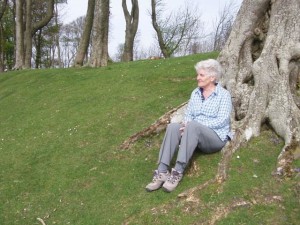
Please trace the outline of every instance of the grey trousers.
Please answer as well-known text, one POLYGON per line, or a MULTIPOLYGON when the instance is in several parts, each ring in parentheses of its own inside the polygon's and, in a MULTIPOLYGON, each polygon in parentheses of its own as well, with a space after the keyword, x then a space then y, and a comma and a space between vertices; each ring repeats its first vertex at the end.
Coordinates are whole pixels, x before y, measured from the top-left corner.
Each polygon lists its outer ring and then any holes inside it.
POLYGON ((222 141, 216 133, 211 129, 195 121, 191 121, 186 126, 183 133, 179 130, 183 125, 178 123, 173 123, 169 124, 166 131, 165 136, 160 149, 158 163, 163 165, 169 166, 174 154, 179 146, 176 162, 176 164, 180 164, 183 165, 183 169, 185 168, 197 147, 201 151, 205 153, 213 153, 221 150, 227 142, 222 141))

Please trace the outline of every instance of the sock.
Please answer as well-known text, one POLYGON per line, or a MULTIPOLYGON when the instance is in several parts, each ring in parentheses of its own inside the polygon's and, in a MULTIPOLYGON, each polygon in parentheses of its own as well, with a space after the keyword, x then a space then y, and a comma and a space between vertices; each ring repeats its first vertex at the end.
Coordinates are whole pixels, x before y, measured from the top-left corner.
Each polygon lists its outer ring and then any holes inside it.
POLYGON ((159 163, 158 169, 159 173, 166 173, 168 169, 168 166, 167 165, 163 163, 159 163))
POLYGON ((174 169, 178 172, 180 173, 184 173, 183 172, 186 166, 186 163, 179 162, 177 161, 174 169))

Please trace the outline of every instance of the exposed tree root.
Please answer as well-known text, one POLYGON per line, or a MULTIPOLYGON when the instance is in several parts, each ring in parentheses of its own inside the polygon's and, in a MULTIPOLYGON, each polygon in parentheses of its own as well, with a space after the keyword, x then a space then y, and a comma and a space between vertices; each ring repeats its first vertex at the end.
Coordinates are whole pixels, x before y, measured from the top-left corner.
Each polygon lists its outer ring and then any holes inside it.
MULTIPOLYGON (((210 218, 205 220, 205 222, 201 221, 194 223, 194 225, 214 225, 219 221, 226 218, 229 214, 241 208, 245 207, 249 208, 258 205, 268 205, 276 203, 280 207, 285 208, 281 204, 283 200, 282 196, 278 195, 272 195, 264 194, 266 195, 261 195, 258 193, 253 196, 249 196, 250 200, 241 199, 237 199, 225 205, 221 204, 216 207, 212 205, 203 204, 198 198, 193 198, 192 196, 188 199, 184 200, 183 204, 180 204, 183 212, 196 214, 197 215, 202 211, 209 208, 213 207, 212 211, 214 212, 210 218)), ((142 217, 149 213, 154 216, 153 219, 153 224, 155 224, 160 217, 157 217, 157 215, 167 215, 174 207, 175 201, 173 200, 167 204, 163 204, 157 207, 150 209, 150 213, 148 210, 142 212, 138 215, 134 215, 126 219, 122 224, 127 225, 134 223, 135 217, 142 217)), ((202 185, 202 189, 206 187, 214 180, 211 180, 202 185)), ((200 190, 200 188, 197 189, 200 190)))
POLYGON ((179 194, 178 197, 181 199, 185 198, 186 201, 191 202, 196 202, 198 201, 197 198, 194 197, 194 193, 197 191, 201 190, 207 187, 216 181, 216 179, 212 179, 210 180, 209 180, 202 184, 195 187, 189 189, 179 194))
POLYGON ((294 171, 292 167, 292 162, 300 157, 300 143, 293 137, 291 142, 289 145, 285 146, 278 158, 276 175, 277 174, 278 175, 290 177, 293 175, 294 171))
POLYGON ((144 137, 153 135, 160 132, 166 128, 167 124, 169 124, 173 116, 175 116, 175 115, 180 108, 184 107, 187 103, 188 102, 185 102, 178 106, 179 107, 174 108, 166 113, 162 116, 155 122, 148 127, 138 132, 131 136, 126 140, 124 141, 120 147, 122 150, 130 148, 130 146, 138 140, 144 137))
POLYGON ((194 224, 209 225, 213 225, 215 224, 222 219, 226 218, 230 213, 240 208, 245 207, 251 207, 257 205, 266 205, 274 203, 279 203, 283 201, 282 197, 280 196, 260 196, 258 197, 256 196, 250 200, 243 200, 234 201, 228 205, 227 206, 221 205, 214 209, 215 213, 214 214, 210 220, 204 223, 202 222, 196 223, 194 224))

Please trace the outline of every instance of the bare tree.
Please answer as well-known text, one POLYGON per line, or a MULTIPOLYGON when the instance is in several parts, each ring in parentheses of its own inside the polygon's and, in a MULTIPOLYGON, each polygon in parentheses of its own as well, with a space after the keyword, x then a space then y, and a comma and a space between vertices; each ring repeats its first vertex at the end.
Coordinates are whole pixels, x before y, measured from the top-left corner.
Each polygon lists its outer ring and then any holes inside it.
POLYGON ((181 44, 189 45, 191 40, 199 35, 198 33, 200 30, 201 15, 197 11, 196 7, 191 4, 186 3, 186 6, 175 14, 171 14, 165 18, 162 15, 164 8, 163 0, 151 0, 151 10, 152 24, 156 32, 159 45, 163 55, 166 58, 168 58, 174 54, 179 48, 181 44))
POLYGON ((96 67, 107 66, 109 57, 108 54, 108 43, 109 21, 109 0, 96 0, 95 9, 95 13, 93 27, 92 53, 90 61, 91 66, 96 67))
POLYGON ((95 4, 95 0, 89 0, 88 3, 87 13, 85 19, 85 23, 84 28, 76 56, 75 61, 75 66, 82 66, 83 64, 84 59, 87 53, 89 44, 90 42, 90 38, 93 25, 94 18, 95 4))
POLYGON ((133 59, 133 55, 134 41, 136 33, 138 28, 139 16, 139 9, 138 0, 131 0, 132 6, 131 12, 130 14, 127 8, 126 0, 122 0, 122 6, 125 18, 126 24, 126 29, 125 33, 126 33, 125 37, 124 52, 123 51, 122 61, 126 61, 125 62, 134 60, 133 59))
POLYGON ((122 57, 124 50, 124 43, 123 45, 122 43, 117 46, 117 51, 114 56, 114 61, 120 62, 122 61, 122 57))
POLYGON ((228 38, 231 31, 232 27, 235 17, 236 12, 235 11, 237 7, 236 8, 235 2, 231 0, 229 3, 225 3, 224 7, 219 11, 219 15, 214 24, 213 40, 213 50, 215 51, 219 51, 222 49, 226 42, 228 38))
POLYGON ((76 55, 77 54, 80 41, 82 38, 82 31, 84 30, 85 24, 85 18, 83 17, 79 17, 74 21, 70 23, 63 26, 61 30, 60 39, 61 44, 62 48, 62 59, 64 66, 65 67, 69 67, 74 64, 74 60, 76 55))

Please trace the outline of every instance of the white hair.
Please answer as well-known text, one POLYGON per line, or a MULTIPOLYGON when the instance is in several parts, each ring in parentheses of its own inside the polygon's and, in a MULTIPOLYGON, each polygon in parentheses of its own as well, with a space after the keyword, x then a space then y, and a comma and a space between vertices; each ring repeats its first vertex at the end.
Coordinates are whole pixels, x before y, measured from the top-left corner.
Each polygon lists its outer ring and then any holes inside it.
POLYGON ((217 82, 223 75, 223 72, 221 64, 216 60, 214 59, 208 59, 198 62, 195 66, 195 68, 197 72, 202 69, 206 71, 208 76, 214 76, 216 79, 217 82))

